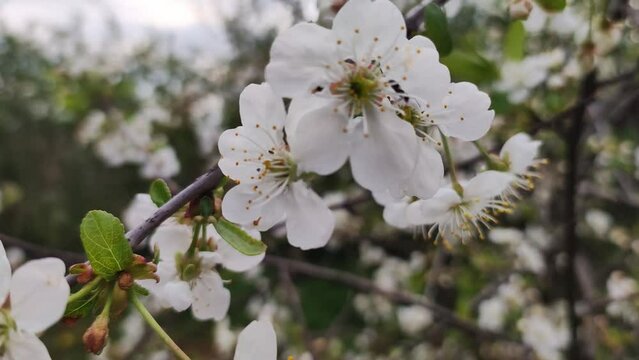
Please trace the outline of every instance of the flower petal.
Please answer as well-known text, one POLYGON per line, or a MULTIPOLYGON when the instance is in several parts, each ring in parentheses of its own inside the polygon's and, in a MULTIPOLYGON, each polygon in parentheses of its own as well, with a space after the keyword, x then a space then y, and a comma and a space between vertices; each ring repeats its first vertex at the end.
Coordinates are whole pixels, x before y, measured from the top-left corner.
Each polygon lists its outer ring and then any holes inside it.
POLYGON ((332 235, 335 223, 334 216, 324 201, 302 181, 298 181, 289 186, 291 190, 288 199, 286 211, 287 214, 286 225, 288 240, 290 244, 305 250, 322 247, 326 244, 332 235))
POLYGON ((541 141, 533 140, 527 133, 518 133, 507 140, 504 144, 500 152, 500 158, 507 159, 510 165, 510 172, 517 174, 523 174, 533 163, 538 154, 539 148, 541 145, 541 141))
POLYGON ((157 245, 160 251, 160 257, 163 259, 174 259, 176 253, 180 253, 184 254, 190 246, 193 234, 191 226, 180 224, 163 224, 158 227, 153 235, 151 243, 152 250, 157 245))
POLYGON ((477 198, 490 198, 501 194, 509 185, 514 179, 512 174, 491 170, 480 173, 473 178, 464 186, 464 198, 468 199, 477 198))
POLYGON ((179 312, 183 311, 187 309, 191 306, 194 301, 194 296, 188 283, 184 281, 177 280, 175 281, 171 281, 164 285, 161 292, 163 296, 162 300, 169 304, 174 310, 179 312))
POLYGON ((452 206, 461 202, 461 199, 455 191, 449 188, 441 188, 434 196, 433 198, 415 202, 420 207, 422 219, 416 218, 410 219, 412 222, 420 224, 430 224, 439 222, 448 215, 452 206))
POLYGON ((383 191, 393 187, 397 182, 406 180, 415 167, 418 156, 418 140, 413 128, 409 123, 398 118, 390 111, 382 112, 371 111, 367 113, 368 136, 354 135, 353 144, 350 160, 353 177, 361 186, 373 192, 383 191))
POLYGON ((413 196, 424 199, 432 197, 439 188, 443 180, 444 171, 443 162, 440 154, 426 141, 421 141, 419 147, 419 156, 414 170, 407 180, 399 184, 402 187, 399 190, 402 195, 413 196))
POLYGON ((259 129, 276 139, 283 139, 283 130, 286 117, 286 112, 282 98, 281 98, 274 93, 270 85, 264 83, 259 85, 255 84, 250 84, 244 89, 240 95, 239 102, 240 115, 243 127, 259 129))
MULTIPOLYGON (((282 204, 281 194, 264 202, 258 203, 259 197, 264 198, 264 196, 254 190, 256 185, 246 184, 241 184, 234 187, 226 193, 222 203, 222 212, 225 218, 232 222, 252 228, 256 228, 261 231, 267 230, 275 224, 283 219, 285 214, 282 204)), ((265 181, 259 185, 258 191, 262 188, 267 189, 276 185, 265 181)))
POLYGON ((356 55, 355 61, 378 59, 378 57, 383 57, 395 46, 398 41, 406 41, 406 27, 404 18, 397 6, 387 0, 349 0, 334 17, 332 30, 341 42, 339 46, 350 54, 356 55))
MULTIPOLYGON (((347 161, 349 150, 349 135, 346 130, 345 115, 335 112, 331 102, 321 107, 313 109, 302 114, 298 111, 289 115, 297 117, 288 124, 295 123, 295 127, 287 125, 287 133, 289 137, 289 142, 293 156, 297 162, 300 172, 314 172, 324 176, 336 171, 347 161), (290 127, 295 128, 294 132, 289 132, 290 127)), ((304 99, 293 99, 290 107, 299 107, 296 102, 309 102, 304 99)))
POLYGON ((283 137, 276 138, 273 133, 253 127, 240 126, 236 128, 224 131, 220 137, 218 143, 219 150, 222 157, 218 163, 218 165, 224 174, 235 180, 238 180, 244 183, 251 183, 259 181, 259 175, 263 167, 263 160, 271 156, 269 153, 274 148, 279 148, 283 146, 283 137))
POLYGON ((2 359, 11 360, 22 360, 26 359, 33 360, 50 360, 51 358, 45 346, 38 337, 30 333, 23 331, 17 331, 10 334, 6 347, 6 351, 2 359))
POLYGON ((253 321, 240 333, 235 351, 234 360, 276 360, 277 356, 277 342, 275 332, 271 323, 267 321, 253 321))
POLYGON ((210 270, 204 270, 197 279, 193 288, 193 298, 192 311, 195 318, 201 320, 206 320, 213 319, 218 321, 225 317, 230 305, 230 294, 229 290, 225 288, 222 280, 217 272, 210 270))
POLYGON ((315 24, 305 23, 300 23, 284 31, 274 40, 270 54, 270 61, 265 70, 265 77, 267 81, 280 96, 291 98, 297 96, 309 94, 319 85, 323 86, 327 81, 329 68, 338 66, 336 52, 337 41, 334 34, 329 30, 315 24))
POLYGON ((0 306, 4 303, 7 296, 9 292, 12 272, 10 263, 7 257, 2 241, 0 241, 0 306))
POLYGON ((136 227, 140 225, 155 212, 158 208, 153 202, 148 194, 136 194, 134 198, 130 204, 124 212, 123 217, 123 221, 128 230, 136 227))
POLYGON ((490 106, 490 99, 488 95, 477 88, 474 84, 466 82, 456 83, 450 85, 450 94, 444 99, 443 104, 444 108, 441 113, 434 115, 434 120, 445 135, 457 138, 466 141, 474 141, 484 136, 489 130, 494 118, 494 110, 487 110, 490 106))
POLYGON ((10 294, 12 307, 11 311, 19 329, 34 333, 43 331, 58 321, 63 315, 69 295, 70 289, 65 277, 65 264, 58 258, 45 258, 27 262, 16 270, 11 280, 10 294))

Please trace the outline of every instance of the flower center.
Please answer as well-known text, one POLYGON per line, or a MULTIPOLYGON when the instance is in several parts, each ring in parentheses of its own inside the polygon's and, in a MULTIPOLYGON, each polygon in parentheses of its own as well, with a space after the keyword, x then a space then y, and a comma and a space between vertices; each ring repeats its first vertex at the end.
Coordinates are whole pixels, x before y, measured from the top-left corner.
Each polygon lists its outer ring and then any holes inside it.
POLYGON ((195 279, 200 275, 201 271, 201 259, 197 256, 193 256, 189 257, 178 252, 175 256, 175 261, 177 269, 180 279, 184 281, 189 282, 195 279))
POLYGON ((289 180, 293 181, 297 179, 297 165, 293 159, 289 155, 287 151, 281 151, 279 154, 275 153, 273 157, 262 161, 263 167, 258 168, 259 173, 259 179, 264 179, 268 177, 275 180, 282 181, 289 179, 289 180))
POLYGON ((365 106, 369 104, 379 104, 383 98, 382 93, 383 86, 380 80, 381 76, 381 72, 377 63, 373 61, 369 65, 365 66, 358 65, 352 59, 346 59, 340 63, 345 71, 345 76, 341 79, 330 84, 329 89, 331 94, 341 98, 349 104, 351 115, 356 116, 362 113, 365 106))
POLYGON ((4 308, 0 308, 0 357, 4 355, 6 351, 6 347, 8 343, 10 334, 11 332, 16 330, 16 324, 11 315, 8 309, 4 308))

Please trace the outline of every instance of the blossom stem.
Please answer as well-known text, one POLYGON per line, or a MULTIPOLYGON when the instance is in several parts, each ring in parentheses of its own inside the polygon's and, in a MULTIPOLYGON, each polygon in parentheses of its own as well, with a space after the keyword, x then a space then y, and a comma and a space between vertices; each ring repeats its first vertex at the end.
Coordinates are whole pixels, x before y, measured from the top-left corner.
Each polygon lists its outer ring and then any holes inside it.
POLYGON ((96 277, 88 283, 83 286, 80 290, 70 295, 66 303, 70 303, 77 300, 82 298, 88 294, 94 289, 101 283, 102 279, 101 277, 96 277))
POLYGON ((200 230, 203 225, 198 221, 199 222, 196 222, 194 226, 193 233, 192 241, 189 248, 186 253, 187 257, 192 257, 194 254, 197 247, 200 231, 200 230))
POLYGON ((142 303, 134 292, 130 292, 130 298, 132 303, 135 307, 142 317, 147 323, 158 335, 169 348, 178 359, 183 360, 190 360, 189 356, 178 346, 164 330, 161 326, 154 318, 142 303))
POLYGON ((498 163, 493 155, 492 155, 477 141, 473 141, 474 146, 477 148, 481 155, 485 160, 489 169, 492 169, 502 171, 505 165, 503 164, 498 163))
POLYGON ((440 131, 441 137, 446 159, 449 166, 449 173, 451 180, 453 189, 458 193, 461 198, 463 195, 463 189, 458 180, 456 173, 456 168, 448 142, 448 138, 440 131))

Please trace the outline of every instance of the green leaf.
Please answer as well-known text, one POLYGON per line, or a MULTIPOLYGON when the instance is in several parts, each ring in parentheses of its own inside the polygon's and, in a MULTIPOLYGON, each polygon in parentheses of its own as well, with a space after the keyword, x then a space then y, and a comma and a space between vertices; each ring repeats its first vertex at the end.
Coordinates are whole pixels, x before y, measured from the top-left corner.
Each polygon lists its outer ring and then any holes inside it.
POLYGON ((452 78, 456 81, 469 81, 475 83, 490 82, 499 78, 499 72, 497 68, 494 64, 477 53, 473 51, 466 51, 456 50, 446 57, 441 59, 441 62, 449 68, 452 78))
POLYGON ((88 293, 84 296, 73 300, 67 303, 67 305, 64 314, 65 317, 77 318, 81 318, 87 316, 92 311, 97 300, 100 292, 97 288, 96 290, 88 293))
POLYGON ((431 3, 424 8, 425 36, 432 40, 441 56, 447 56, 452 50, 452 40, 448 29, 447 18, 441 7, 433 3, 431 3))
POLYGON ((566 0, 536 0, 537 4, 543 8, 545 10, 551 12, 558 12, 563 10, 566 6, 566 0))
POLYGON ((221 237, 234 248, 243 254, 251 256, 258 255, 264 253, 267 247, 262 241, 253 238, 236 225, 222 218, 221 218, 213 225, 221 237))
POLYGON ((149 194, 151 198, 155 205, 159 207, 163 205, 171 199, 172 195, 168 186, 164 180, 160 179, 155 179, 151 184, 149 190, 149 194))
POLYGON ((522 60, 524 57, 526 32, 522 20, 518 20, 510 23, 510 24, 504 38, 503 53, 507 59, 516 60, 522 60))
POLYGON ((123 270, 130 266, 133 260, 133 255, 132 250, 125 236, 124 227, 118 218, 104 211, 96 210, 91 210, 84 218, 80 226, 80 234, 83 246, 88 259, 95 273, 100 276, 108 280, 113 278, 118 272, 123 270))

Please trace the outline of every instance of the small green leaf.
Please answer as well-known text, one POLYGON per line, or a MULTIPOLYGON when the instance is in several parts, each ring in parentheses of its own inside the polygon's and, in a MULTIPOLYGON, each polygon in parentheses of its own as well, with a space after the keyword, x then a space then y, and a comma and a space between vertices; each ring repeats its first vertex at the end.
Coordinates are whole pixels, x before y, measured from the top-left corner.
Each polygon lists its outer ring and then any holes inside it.
POLYGON ((88 259, 95 273, 100 276, 108 280, 113 278, 118 272, 123 270, 130 266, 133 260, 133 255, 132 250, 125 236, 124 227, 118 218, 104 211, 96 210, 91 210, 84 218, 80 226, 80 235, 83 246, 88 259))
POLYGON ((425 30, 424 35, 432 40, 441 56, 447 56, 452 50, 452 40, 448 29, 447 18, 441 7, 436 4, 432 3, 424 7, 424 16, 425 30))
POLYGON ((251 256, 258 255, 264 253, 267 247, 262 241, 253 238, 236 225, 222 218, 220 218, 214 225, 216 230, 222 238, 234 248, 243 254, 251 256))
POLYGON ((536 0, 537 4, 543 8, 545 10, 551 12, 558 12, 563 10, 566 6, 566 0, 536 0))
POLYGON ((155 179, 151 184, 149 190, 149 194, 151 198, 155 205, 159 207, 163 205, 171 199, 172 195, 168 186, 164 180, 160 179, 155 179))
POLYGON ((469 81, 475 83, 490 82, 499 78, 499 72, 494 63, 491 62, 483 57, 475 51, 466 51, 456 50, 446 57, 441 59, 441 62, 449 68, 452 78, 456 81, 469 81))
POLYGON ((504 38, 503 52, 505 57, 512 60, 522 60, 524 57, 526 32, 522 20, 518 20, 510 23, 510 24, 504 38))
POLYGON ((67 305, 64 314, 65 317, 77 318, 81 318, 87 316, 92 311, 97 300, 100 292, 99 290, 95 290, 82 297, 76 299, 67 303, 67 305))

